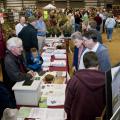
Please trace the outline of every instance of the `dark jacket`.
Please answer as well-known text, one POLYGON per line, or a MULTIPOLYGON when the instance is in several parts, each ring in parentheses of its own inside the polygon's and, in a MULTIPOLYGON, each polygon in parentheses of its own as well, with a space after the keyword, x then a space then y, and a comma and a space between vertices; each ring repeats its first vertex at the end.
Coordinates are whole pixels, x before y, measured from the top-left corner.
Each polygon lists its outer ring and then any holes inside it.
POLYGON ((96 16, 95 16, 94 20, 96 21, 97 25, 101 25, 102 23, 102 18, 98 15, 96 16))
POLYGON ((78 69, 78 59, 79 47, 78 49, 75 45, 74 50, 73 63, 73 67, 74 65, 77 71, 78 69))
POLYGON ((29 79, 33 77, 31 75, 26 73, 27 72, 25 67, 24 65, 24 61, 23 63, 22 57, 19 56, 19 57, 14 56, 10 51, 6 51, 5 62, 5 69, 7 77, 8 78, 4 81, 8 88, 11 89, 15 83, 20 81, 27 80, 31 80, 29 79))
MULTIPOLYGON (((77 48, 75 45, 74 50, 73 62, 73 66, 75 66, 76 70, 78 70, 78 66, 79 66, 78 60, 79 50, 81 48, 77 48)), ((82 54, 84 52, 85 48, 85 46, 82 51, 82 54)), ((80 59, 80 58, 79 57, 79 59, 80 59)))
POLYGON ((3 59, 5 55, 5 43, 3 38, 3 34, 1 24, 0 26, 0 59, 3 59))
POLYGON ((5 108, 16 108, 16 103, 14 97, 12 95, 1 81, 0 84, 0 120, 3 114, 3 110, 4 112, 5 108))
POLYGON ((18 35, 18 37, 22 39, 23 43, 23 46, 24 50, 29 51, 30 51, 30 49, 34 47, 38 49, 38 43, 37 34, 37 30, 34 28, 35 27, 30 24, 29 24, 23 28, 18 35))
POLYGON ((81 70, 77 71, 75 75, 73 77, 69 82, 67 85, 66 91, 66 95, 64 107, 65 111, 67 114, 68 119, 66 120, 95 120, 95 117, 97 117, 101 115, 103 108, 104 110, 105 104, 105 74, 102 72, 94 70, 84 69, 86 70, 81 70))

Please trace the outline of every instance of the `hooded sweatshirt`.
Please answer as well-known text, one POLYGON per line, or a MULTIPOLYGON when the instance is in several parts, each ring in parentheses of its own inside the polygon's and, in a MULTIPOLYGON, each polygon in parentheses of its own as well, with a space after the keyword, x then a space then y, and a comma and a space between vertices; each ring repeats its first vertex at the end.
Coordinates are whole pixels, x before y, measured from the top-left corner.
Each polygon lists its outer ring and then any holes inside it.
POLYGON ((105 74, 102 72, 95 70, 85 69, 83 70, 79 70, 73 77, 69 82, 67 85, 66 92, 64 108, 66 113, 67 113, 67 120, 95 120, 96 117, 101 116, 103 110, 105 106, 105 74))

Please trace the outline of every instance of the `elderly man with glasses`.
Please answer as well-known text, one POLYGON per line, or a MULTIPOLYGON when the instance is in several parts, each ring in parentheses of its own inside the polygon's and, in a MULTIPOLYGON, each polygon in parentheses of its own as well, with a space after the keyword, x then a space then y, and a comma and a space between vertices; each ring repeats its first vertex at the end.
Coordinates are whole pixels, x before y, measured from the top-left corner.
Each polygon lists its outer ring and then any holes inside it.
POLYGON ((7 79, 3 82, 6 84, 7 88, 11 90, 14 84, 17 82, 25 80, 29 80, 35 75, 34 72, 31 71, 27 72, 27 70, 24 64, 23 58, 22 55, 23 48, 22 45, 22 40, 20 38, 16 37, 14 37, 10 38, 7 42, 7 46, 6 44, 7 47, 5 59, 5 69, 7 77, 7 79))

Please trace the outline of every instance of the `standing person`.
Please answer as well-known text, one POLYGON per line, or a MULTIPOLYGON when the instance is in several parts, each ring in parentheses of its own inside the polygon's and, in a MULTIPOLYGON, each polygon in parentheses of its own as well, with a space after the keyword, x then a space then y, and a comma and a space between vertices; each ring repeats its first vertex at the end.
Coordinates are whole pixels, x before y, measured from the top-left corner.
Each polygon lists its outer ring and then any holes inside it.
POLYGON ((75 18, 73 13, 70 14, 72 14, 71 17, 72 31, 73 34, 75 31, 75 18))
POLYGON ((75 13, 74 18, 75 16, 75 31, 81 31, 81 25, 80 27, 82 20, 82 16, 79 12, 79 11, 78 9, 75 13))
POLYGON ((96 21, 91 21, 89 22, 89 26, 88 30, 94 30, 97 34, 97 38, 98 42, 102 44, 103 43, 102 40, 102 36, 100 32, 96 30, 97 25, 96 21))
POLYGON ((24 60, 23 60, 21 55, 22 55, 23 48, 22 44, 22 40, 21 39, 16 37, 11 37, 13 38, 8 39, 6 47, 7 47, 5 58, 5 69, 7 78, 4 82, 7 88, 11 91, 12 91, 12 88, 15 83, 20 81, 29 80, 34 76, 34 72, 31 71, 27 72, 27 70, 24 64, 24 60))
POLYGON ((85 67, 83 61, 83 57, 85 53, 91 51, 95 52, 98 58, 99 64, 99 70, 100 70, 104 72, 108 71, 111 67, 109 56, 108 50, 104 45, 99 43, 97 39, 97 34, 94 30, 90 30, 88 31, 83 34, 83 43, 86 48, 82 54, 81 57, 79 67, 79 69, 84 69, 85 67))
POLYGON ((100 31, 101 26, 102 22, 102 18, 98 15, 100 14, 98 12, 94 19, 95 20, 97 24, 96 29, 98 31, 100 31))
POLYGON ((116 23, 115 20, 112 15, 109 15, 107 19, 106 20, 105 24, 107 31, 107 38, 110 43, 112 41, 112 37, 113 29, 114 28, 116 23))
POLYGON ((17 37, 19 33, 21 31, 24 26, 26 26, 25 21, 26 21, 24 16, 21 16, 20 18, 20 22, 15 26, 16 34, 17 37))
POLYGON ((24 52, 25 52, 26 64, 27 64, 30 58, 30 49, 34 47, 38 50, 38 43, 37 34, 37 30, 35 29, 36 19, 34 16, 32 16, 28 18, 28 23, 29 21, 28 25, 23 28, 18 35, 18 37, 22 39, 24 52))
POLYGON ((68 20, 72 30, 71 33, 74 33, 75 31, 75 19, 73 14, 71 13, 69 13, 68 16, 68 20))
POLYGON ((6 75, 5 74, 4 63, 5 51, 6 47, 5 46, 5 42, 3 37, 3 33, 2 24, 0 22, 0 62, 2 69, 2 71, 3 79, 7 78, 5 77, 6 75))
POLYGON ((64 107, 65 111, 67 114, 67 120, 95 120, 95 118, 101 115, 103 110, 105 106, 105 73, 97 70, 99 65, 98 59, 95 53, 93 52, 87 52, 89 53, 85 53, 83 59, 85 66, 85 68, 86 69, 77 71, 73 77, 70 80, 67 85, 65 95, 65 102, 64 107))
POLYGON ((19 20, 19 14, 18 10, 14 9, 13 10, 14 22, 18 22, 19 20))
MULTIPOLYGON (((16 108, 16 103, 14 97, 13 98, 10 92, 9 92, 4 84, 0 78, 0 120, 2 119, 3 113, 6 108, 16 108)), ((0 69, 0 74, 2 71, 2 69, 0 69)))
POLYGON ((82 38, 83 40, 82 35, 80 32, 76 32, 71 35, 71 39, 73 40, 75 47, 74 46, 74 51, 73 64, 73 71, 77 71, 79 66, 80 59, 83 51, 84 51, 83 41, 82 38))
POLYGON ((41 50, 42 46, 43 47, 46 36, 46 30, 47 32, 46 28, 46 25, 43 19, 43 15, 40 13, 38 13, 38 19, 36 23, 35 28, 37 29, 37 33, 38 43, 39 50, 41 50))
POLYGON ((105 31, 105 23, 108 16, 108 14, 106 10, 107 9, 103 9, 103 13, 102 11, 103 17, 103 34, 105 31))
POLYGON ((88 12, 86 10, 84 14, 82 17, 83 24, 88 25, 89 23, 89 19, 88 12))

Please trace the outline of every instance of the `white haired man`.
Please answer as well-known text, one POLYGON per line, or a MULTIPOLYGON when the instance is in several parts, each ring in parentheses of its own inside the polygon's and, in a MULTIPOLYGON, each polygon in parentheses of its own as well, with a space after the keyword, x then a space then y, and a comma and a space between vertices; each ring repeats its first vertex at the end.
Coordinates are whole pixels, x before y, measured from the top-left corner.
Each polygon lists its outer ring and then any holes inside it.
POLYGON ((16 37, 14 37, 10 38, 7 42, 7 49, 5 59, 5 69, 8 80, 7 78, 4 82, 6 84, 7 88, 11 90, 14 84, 17 82, 25 80, 29 80, 34 76, 34 72, 31 71, 27 72, 26 68, 25 68, 23 59, 21 58, 23 58, 22 55, 23 48, 22 44, 22 40, 20 38, 16 37))

